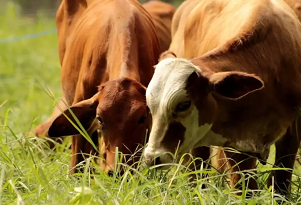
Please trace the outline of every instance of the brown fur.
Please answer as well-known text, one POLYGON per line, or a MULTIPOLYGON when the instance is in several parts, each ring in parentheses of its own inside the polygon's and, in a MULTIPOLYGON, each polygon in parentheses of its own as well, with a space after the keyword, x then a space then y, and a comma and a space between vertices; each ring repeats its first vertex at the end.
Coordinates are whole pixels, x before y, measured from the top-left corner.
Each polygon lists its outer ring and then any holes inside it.
MULTIPOLYGON (((97 145, 97 138, 96 130, 100 129, 103 137, 99 146, 106 149, 101 150, 106 162, 102 162, 102 168, 107 172, 113 169, 115 150, 117 146, 125 155, 135 152, 137 145, 144 142, 146 129, 148 128, 148 113, 145 102, 145 88, 148 84, 153 74, 153 66, 157 62, 160 52, 160 48, 155 28, 150 16, 144 8, 136 0, 73 1, 63 0, 59 9, 56 18, 59 36, 59 50, 62 67, 62 86, 64 97, 67 103, 91 136, 97 145), (103 126, 97 122, 96 115, 100 116, 104 122, 103 126)), ((79 171, 73 168, 86 157, 80 153, 91 154, 97 153, 90 143, 78 133, 62 114, 53 121, 48 132, 49 136, 58 137, 72 134, 72 148, 71 173, 79 171)), ((67 109, 65 113, 71 117, 67 109)))
POLYGON ((170 4, 156 0, 152 0, 145 3, 144 2, 143 7, 148 11, 151 16, 156 28, 158 37, 160 42, 161 52, 162 52, 166 51, 169 47, 171 42, 171 24, 173 16, 175 11, 175 7, 170 4))
MULTIPOLYGON (((293 129, 297 115, 296 107, 300 105, 301 81, 300 59, 301 41, 299 35, 301 31, 300 23, 288 6, 280 1, 277 3, 279 7, 267 0, 235 1, 188 0, 183 3, 175 14, 172 26, 172 42, 169 50, 174 52, 178 57, 195 58, 191 61, 202 69, 202 73, 198 73, 199 78, 194 78, 190 83, 207 87, 207 94, 199 93, 200 87, 195 87, 195 91, 191 91, 192 98, 197 99, 196 106, 202 108, 200 116, 200 124, 206 123, 213 123, 212 131, 225 137, 228 141, 223 145, 236 147, 236 143, 240 141, 253 140, 260 149, 276 141, 277 154, 275 166, 284 166, 292 169, 299 139, 293 129), (234 72, 244 72, 257 75, 252 77, 263 80, 264 88, 257 89, 255 84, 250 81, 250 86, 258 90, 254 92, 248 92, 238 89, 239 92, 247 92, 244 96, 235 100, 229 100, 235 96, 240 94, 217 89, 227 86, 226 75, 216 75, 223 72, 234 72), (212 120, 202 118, 210 114, 212 120), (213 103, 204 104, 207 100, 213 103), (202 107, 197 103, 203 103, 202 107)), ((276 190, 285 194, 289 187, 290 173, 283 171, 276 171, 271 176, 275 176, 276 190)), ((255 159, 251 158, 249 163, 243 163, 238 166, 239 170, 255 168, 255 159)), ((239 159, 233 161, 240 161, 247 158, 242 155, 234 155, 226 152, 226 157, 239 159)), ((233 175, 231 184, 234 186, 239 179, 239 175, 233 175)), ((256 188, 256 184, 249 182, 249 188, 256 188)), ((263 149, 262 158, 267 158, 267 154, 263 149)), ((220 158, 223 153, 219 153, 220 158)))

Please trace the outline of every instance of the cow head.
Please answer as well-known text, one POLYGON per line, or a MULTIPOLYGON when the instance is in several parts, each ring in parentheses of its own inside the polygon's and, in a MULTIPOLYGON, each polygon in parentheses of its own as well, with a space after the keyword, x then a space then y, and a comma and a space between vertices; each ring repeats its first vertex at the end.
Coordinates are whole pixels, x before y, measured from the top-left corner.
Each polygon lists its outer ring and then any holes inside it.
MULTIPOLYGON (((109 81, 99 87, 99 91, 91 98, 80 102, 70 107, 70 108, 82 125, 87 131, 90 136, 94 133, 98 131, 102 136, 100 140, 101 154, 104 159, 101 163, 101 168, 108 173, 114 172, 115 152, 117 146, 119 151, 123 153, 125 157, 124 162, 130 165, 135 161, 139 161, 134 159, 129 160, 130 156, 137 151, 137 147, 144 144, 146 133, 149 123, 149 118, 145 98, 145 87, 138 82, 127 78, 123 78, 109 81)), ((80 134, 73 126, 63 114, 62 114, 55 119, 48 132, 49 137, 57 137, 80 134)), ((63 113, 74 121, 72 116, 68 109, 63 113)))
MULTIPOLYGON (((149 141, 144 153, 147 165, 173 162, 173 156, 167 153, 173 153, 184 154, 193 148, 205 145, 205 136, 210 130, 219 111, 217 100, 221 98, 227 101, 238 100, 253 92, 263 88, 263 81, 257 76, 241 72, 206 72, 206 74, 198 67, 188 60, 161 56, 161 60, 156 66, 154 75, 146 91, 146 100, 152 116, 152 124, 149 141)), ((171 55, 168 52, 166 56, 171 55)))

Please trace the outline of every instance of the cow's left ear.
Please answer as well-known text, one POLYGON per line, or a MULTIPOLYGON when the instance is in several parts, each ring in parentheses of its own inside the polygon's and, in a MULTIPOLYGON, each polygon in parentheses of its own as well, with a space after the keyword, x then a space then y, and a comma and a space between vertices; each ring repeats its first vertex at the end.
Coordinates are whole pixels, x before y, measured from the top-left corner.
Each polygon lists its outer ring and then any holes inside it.
POLYGON ((210 76, 209 81, 210 82, 212 91, 220 95, 229 99, 233 99, 234 100, 239 99, 249 94, 250 93, 260 90, 264 88, 264 83, 261 78, 255 75, 242 72, 239 72, 233 71, 231 72, 221 72, 215 73, 210 76))
POLYGON ((167 50, 168 51, 163 51, 165 52, 161 53, 158 60, 159 62, 167 58, 177 58, 176 54, 174 52, 167 50))
POLYGON ((80 102, 74 105, 67 109, 54 120, 50 127, 48 131, 48 136, 51 137, 59 137, 73 135, 79 134, 79 132, 71 123, 66 117, 67 116, 75 125, 79 127, 69 110, 70 109, 72 112, 74 114, 85 130, 89 129, 94 120, 96 116, 96 109, 98 105, 98 101, 96 100, 92 97, 92 98, 80 102))

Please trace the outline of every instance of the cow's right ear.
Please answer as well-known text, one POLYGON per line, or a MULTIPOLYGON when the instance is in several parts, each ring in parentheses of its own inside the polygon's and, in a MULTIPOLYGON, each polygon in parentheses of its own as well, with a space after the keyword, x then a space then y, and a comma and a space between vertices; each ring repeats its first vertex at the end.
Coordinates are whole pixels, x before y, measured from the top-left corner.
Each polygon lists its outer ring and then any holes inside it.
POLYGON ((69 110, 70 109, 76 117, 81 124, 85 130, 89 129, 94 120, 96 116, 96 109, 98 105, 98 101, 96 100, 92 97, 92 98, 80 102, 72 106, 68 109, 66 110, 55 119, 51 125, 48 131, 48 136, 51 137, 59 137, 73 135, 79 134, 79 132, 70 122, 65 116, 67 116, 73 123, 79 127, 69 110))
POLYGON ((176 54, 173 52, 168 50, 160 54, 158 62, 159 60, 159 62, 167 58, 177 58, 176 54))
POLYGON ((264 88, 264 83, 262 79, 258 76, 255 75, 237 71, 231 71, 229 72, 217 72, 210 76, 209 80, 212 87, 212 91, 222 97, 232 100, 236 100, 240 99, 249 94, 256 91, 261 90, 264 88))

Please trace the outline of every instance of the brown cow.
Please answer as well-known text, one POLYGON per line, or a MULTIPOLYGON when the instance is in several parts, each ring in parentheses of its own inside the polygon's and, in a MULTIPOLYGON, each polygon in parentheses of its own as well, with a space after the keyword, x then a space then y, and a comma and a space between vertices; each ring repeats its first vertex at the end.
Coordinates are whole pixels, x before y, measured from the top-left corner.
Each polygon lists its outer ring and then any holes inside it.
POLYGON ((171 42, 171 24, 173 16, 175 11, 175 7, 167 3, 159 1, 160 0, 152 0, 148 2, 141 5, 148 11, 151 16, 156 28, 158 37, 160 42, 161 52, 162 52, 166 51, 169 47, 171 42))
MULTIPOLYGON (((74 28, 78 20, 91 2, 86 0, 87 1, 79 1, 70 5, 65 3, 60 4, 56 17, 56 22, 58 30, 59 50, 59 55, 60 63, 62 64, 67 44, 74 28)), ((156 28, 157 32, 157 36, 159 40, 160 44, 161 52, 165 51, 168 49, 171 42, 171 23, 173 15, 175 11, 175 7, 167 3, 156 0, 153 0, 143 4, 143 6, 151 16, 156 28)), ((67 108, 64 102, 65 100, 61 100, 50 117, 50 118, 35 128, 34 132, 36 135, 41 137, 44 136, 49 137, 47 132, 51 124, 56 117, 61 114, 61 110, 65 110, 67 108)), ((54 144, 50 144, 51 149, 54 144)))
MULTIPOLYGON (((231 147, 263 159, 267 159, 270 147, 274 142, 276 146, 276 155, 275 166, 293 168, 295 156, 300 142, 296 134, 301 131, 299 121, 296 120, 298 115, 297 110, 301 102, 301 40, 300 36, 301 25, 289 6, 282 1, 258 0, 239 0, 235 1, 229 0, 220 1, 216 0, 188 0, 184 4, 189 5, 185 15, 179 17, 176 12, 174 18, 178 24, 170 49, 182 51, 181 56, 190 60, 179 58, 167 58, 160 61, 156 67, 154 75, 148 87, 146 94, 147 104, 152 115, 152 127, 148 145, 144 154, 148 164, 169 162, 173 159, 164 152, 175 152, 176 147, 179 154, 184 153, 193 148, 210 145, 231 147)), ((284 194, 289 190, 291 173, 283 170, 277 170, 270 174, 275 177, 275 190, 284 194)), ((245 164, 252 168, 257 159, 253 157, 245 164)), ((250 186, 256 187, 256 183, 250 186)), ((185 13, 185 7, 182 12, 185 13)))
MULTIPOLYGON (((57 12, 56 18, 56 22, 58 29, 59 50, 59 54, 60 62, 62 65, 64 57, 66 48, 66 44, 68 43, 74 27, 84 11, 86 10, 88 5, 91 4, 91 0, 89 1, 79 1, 70 5, 63 3, 60 6, 57 12)), ((154 23, 157 31, 157 35, 160 43, 161 52, 165 51, 168 49, 171 42, 171 23, 173 15, 175 11, 175 7, 167 3, 155 0, 153 0, 143 4, 143 6, 148 12, 151 16, 154 23)), ((64 102, 62 102, 67 100, 61 100, 55 109, 50 118, 35 128, 34 133, 38 136, 48 136, 47 132, 51 124, 56 117, 61 114, 61 110, 65 110, 67 108, 64 102)), ((49 145, 53 148, 53 143, 49 145)))
MULTIPOLYGON (((150 16, 144 8, 135 0, 74 1, 64 0, 57 14, 57 22, 59 37, 60 58, 62 62, 62 86, 64 97, 68 105, 72 105, 70 108, 91 137, 94 144, 98 145, 98 130, 101 135, 101 153, 105 161, 100 166, 109 174, 114 168, 116 147, 126 155, 135 152, 138 144, 143 144, 148 126, 148 112, 145 101, 145 88, 148 84, 153 74, 153 66, 157 63, 160 52, 160 48, 155 28, 150 16)), ((72 169, 86 157, 81 154, 95 154, 96 150, 61 113, 52 123, 48 132, 48 137, 59 137, 72 135, 72 147, 71 174, 80 170, 72 169)), ((70 112, 67 110, 63 113, 72 119, 70 112)))

